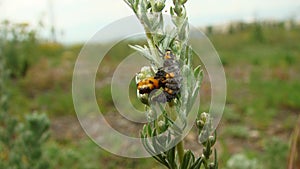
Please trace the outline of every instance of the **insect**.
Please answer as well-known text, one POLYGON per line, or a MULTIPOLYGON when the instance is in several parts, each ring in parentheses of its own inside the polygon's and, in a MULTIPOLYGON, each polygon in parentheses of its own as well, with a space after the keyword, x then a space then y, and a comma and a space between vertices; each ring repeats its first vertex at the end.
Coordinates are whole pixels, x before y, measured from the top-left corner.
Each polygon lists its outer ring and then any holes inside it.
POLYGON ((180 74, 180 67, 179 63, 176 59, 175 55, 169 50, 166 50, 165 54, 164 55, 164 60, 163 67, 159 68, 154 77, 150 77, 142 80, 137 84, 137 88, 140 94, 147 94, 151 93, 154 89, 158 89, 162 88, 163 92, 157 96, 153 98, 153 101, 162 102, 169 102, 178 96, 180 92, 180 90, 182 78, 180 74))

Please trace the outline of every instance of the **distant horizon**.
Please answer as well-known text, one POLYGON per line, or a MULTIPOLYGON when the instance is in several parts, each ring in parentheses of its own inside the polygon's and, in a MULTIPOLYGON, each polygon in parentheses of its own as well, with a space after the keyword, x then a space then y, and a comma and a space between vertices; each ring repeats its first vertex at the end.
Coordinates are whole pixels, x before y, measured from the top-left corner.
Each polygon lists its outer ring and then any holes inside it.
MULTIPOLYGON (((56 27, 56 38, 59 43, 69 44, 84 43, 94 35, 99 30, 109 24, 117 20, 127 16, 134 15, 130 8, 121 0, 113 0, 109 1, 97 0, 92 0, 87 2, 82 0, 40 0, 42 1, 30 0, 25 1, 19 0, 0 0, 0 11, 1 9, 0 21, 8 20, 14 23, 25 22, 37 28, 38 22, 42 21, 45 27, 41 33, 43 37, 51 37, 50 29, 52 24, 56 27)), ((300 1, 294 0, 279 0, 275 2, 268 0, 261 1, 255 0, 249 2, 245 0, 227 0, 211 1, 205 0, 201 1, 195 0, 189 0, 186 6, 190 24, 202 28, 209 26, 220 26, 236 22, 252 22, 256 20, 261 21, 268 20, 282 21, 292 19, 300 21, 300 1)), ((170 1, 167 1, 167 7, 170 7, 170 1)))
MULTIPOLYGON (((210 25, 196 26, 196 27, 203 31, 208 27, 210 26, 216 29, 215 30, 219 31, 220 34, 220 30, 228 28, 231 24, 239 23, 252 24, 256 22, 267 22, 272 23, 270 22, 278 23, 282 22, 295 21, 296 25, 300 25, 300 19, 296 18, 275 19, 270 19, 266 18, 267 19, 259 19, 250 21, 248 20, 234 20, 226 22, 220 23, 208 24, 210 25)), ((63 36, 56 36, 56 42, 61 43, 67 45, 73 45, 86 43, 92 36, 91 37, 87 37, 87 39, 80 40, 74 41, 66 41, 62 40, 63 38, 63 36)), ((49 35, 50 29, 46 30, 42 30, 40 33, 41 38, 51 41, 51 39, 49 35)), ((18 24, 27 23, 25 22, 15 22, 8 20, 10 22, 13 24, 18 24)), ((30 26, 30 24, 29 23, 30 28, 34 29, 37 27, 30 26)), ((0 23, 7 20, 7 19, 3 19, 5 20, 0 20, 0 23)), ((104 25, 103 27, 98 30, 99 31, 104 27, 108 25, 104 25)))

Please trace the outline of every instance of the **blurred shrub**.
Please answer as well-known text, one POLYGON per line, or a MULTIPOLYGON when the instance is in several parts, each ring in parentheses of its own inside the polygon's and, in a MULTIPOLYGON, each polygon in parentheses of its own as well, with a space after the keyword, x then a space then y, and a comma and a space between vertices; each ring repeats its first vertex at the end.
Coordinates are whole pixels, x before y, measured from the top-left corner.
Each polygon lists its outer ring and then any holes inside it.
POLYGON ((50 43, 43 43, 38 46, 38 52, 43 56, 50 57, 54 57, 61 56, 61 55, 65 50, 64 46, 62 44, 56 43, 52 43, 48 42, 50 43))
POLYGON ((228 34, 234 34, 236 30, 235 26, 232 22, 229 26, 228 30, 228 34))
POLYGON ((206 29, 206 33, 210 35, 214 34, 213 33, 213 26, 207 26, 206 29))
POLYGON ((227 135, 231 136, 235 138, 246 139, 249 137, 249 130, 246 126, 242 125, 235 124, 237 125, 232 125, 225 128, 225 132, 224 130, 225 135, 227 135))
POLYGON ((276 138, 272 138, 266 141, 265 146, 265 151, 264 156, 262 159, 264 162, 265 168, 274 169, 282 169, 286 167, 286 164, 288 152, 288 143, 287 141, 279 140, 281 139, 274 137, 276 138))
POLYGON ((257 160, 256 159, 252 159, 248 158, 245 154, 238 153, 240 154, 236 154, 231 157, 227 162, 227 168, 230 169, 260 169, 261 167, 259 165, 257 160))
POLYGON ((38 62, 28 69, 27 75, 22 79, 22 86, 28 95, 33 96, 40 92, 44 92, 49 90, 53 90, 56 86, 57 87, 65 89, 69 89, 71 85, 72 75, 72 68, 73 68, 71 64, 69 64, 70 62, 65 61, 56 66, 52 65, 48 58, 41 58, 38 62))
MULTIPOLYGON (((0 168, 30 169, 48 169, 48 163, 46 159, 43 154, 43 145, 46 141, 49 135, 48 131, 50 122, 45 114, 40 114, 34 113, 25 117, 25 122, 23 123, 19 121, 13 116, 9 112, 7 104, 7 96, 4 89, 4 81, 2 81, 1 86, 1 94, 0 98, 1 102, 0 109, 0 168)), ((4 79, 0 77, 1 81, 4 79)))
POLYGON ((38 55, 36 49, 38 44, 37 37, 37 31, 31 29, 27 23, 23 23, 15 24, 9 22, 9 21, 5 21, 0 24, 0 41, 2 41, 0 48, 1 52, 6 59, 7 68, 11 71, 9 72, 10 77, 15 77, 24 76, 27 71, 29 66, 35 61, 38 55))
POLYGON ((258 22, 255 22, 254 24, 253 33, 252 31, 252 36, 254 40, 254 41, 259 42, 263 42, 265 41, 264 32, 263 34, 262 24, 258 22))
POLYGON ((247 28, 247 24, 243 22, 238 22, 237 24, 237 28, 239 31, 243 31, 247 28))
MULTIPOLYGON (((47 140, 49 135, 48 131, 50 122, 45 114, 40 114, 34 113, 25 117, 25 123, 21 122, 10 113, 8 103, 10 96, 7 89, 9 79, 9 75, 15 75, 8 72, 12 68, 8 58, 2 47, 0 53, 0 168, 7 169, 47 169, 49 165, 44 155, 43 150, 43 145, 47 140)), ((6 43, 2 41, 1 43, 6 43)))
POLYGON ((0 168, 31 169, 47 169, 49 165, 44 155, 43 150, 43 144, 47 139, 49 135, 48 131, 49 125, 49 121, 45 114, 39 114, 35 113, 27 116, 24 124, 19 122, 14 118, 10 116, 5 112, 1 111, 1 117, 0 121, 1 125, 0 130, 0 168))
MULTIPOLYGON (((76 168, 77 169, 92 169, 101 168, 100 166, 99 168, 100 163, 99 161, 101 158, 101 150, 96 147, 95 143, 89 140, 84 140, 86 141, 79 141, 77 145, 73 145, 70 147, 65 147, 61 145, 54 143, 47 145, 46 153, 49 158, 50 160, 51 158, 50 168, 68 169, 72 168, 72 169, 76 168)), ((109 168, 106 166, 102 168, 109 168)))

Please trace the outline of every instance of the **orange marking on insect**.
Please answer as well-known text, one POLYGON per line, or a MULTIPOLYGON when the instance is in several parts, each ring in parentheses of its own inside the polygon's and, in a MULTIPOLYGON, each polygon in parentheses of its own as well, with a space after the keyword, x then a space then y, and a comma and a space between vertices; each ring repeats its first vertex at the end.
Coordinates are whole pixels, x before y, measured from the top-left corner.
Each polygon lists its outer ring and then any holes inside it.
POLYGON ((171 57, 171 52, 169 51, 168 50, 165 54, 165 59, 170 59, 171 57))
POLYGON ((175 77, 174 73, 168 73, 167 75, 166 73, 166 78, 171 78, 175 77))
POLYGON ((173 93, 173 90, 170 89, 166 87, 164 90, 168 93, 171 94, 173 93))
POLYGON ((170 94, 173 94, 173 90, 169 89, 167 92, 170 94))
POLYGON ((159 86, 159 82, 158 80, 153 78, 154 77, 151 77, 144 79, 140 81, 137 85, 137 89, 141 92, 139 93, 150 93, 150 91, 154 90, 152 89, 157 89, 161 86, 159 86))

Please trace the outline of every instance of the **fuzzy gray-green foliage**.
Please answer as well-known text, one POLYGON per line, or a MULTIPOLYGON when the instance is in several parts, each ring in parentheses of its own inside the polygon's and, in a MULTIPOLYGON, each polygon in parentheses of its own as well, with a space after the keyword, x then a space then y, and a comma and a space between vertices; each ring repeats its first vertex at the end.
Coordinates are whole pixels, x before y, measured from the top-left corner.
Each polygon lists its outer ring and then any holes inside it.
POLYGON ((174 27, 170 29, 165 28, 164 19, 162 12, 165 7, 165 0, 124 0, 131 8, 144 27, 148 45, 143 46, 135 45, 130 46, 149 60, 151 64, 152 71, 143 71, 145 68, 137 75, 137 82, 143 79, 139 77, 148 77, 154 74, 158 69, 162 67, 164 62, 162 54, 165 50, 171 50, 176 57, 177 61, 181 64, 180 69, 182 80, 180 96, 169 103, 167 108, 162 105, 149 105, 146 95, 137 93, 141 101, 145 104, 148 123, 144 125, 141 134, 142 141, 145 148, 156 160, 170 169, 200 169, 202 165, 207 169, 218 169, 217 156, 216 150, 211 150, 216 141, 216 134, 210 137, 211 130, 203 126, 210 126, 210 116, 205 113, 199 114, 197 122, 202 122, 204 125, 197 125, 200 134, 202 130, 207 130, 207 139, 200 143, 204 146, 203 153, 200 157, 196 157, 190 150, 181 150, 180 142, 182 138, 182 134, 187 124, 187 118, 192 107, 196 100, 203 76, 203 72, 200 65, 194 69, 192 66, 192 50, 188 43, 189 27, 185 4, 187 0, 173 0, 173 5, 169 10, 174 27), (210 157, 213 153, 214 161, 211 162, 210 157), (175 119, 179 119, 179 123, 175 123, 175 119), (161 113, 159 117, 156 116, 161 113))

